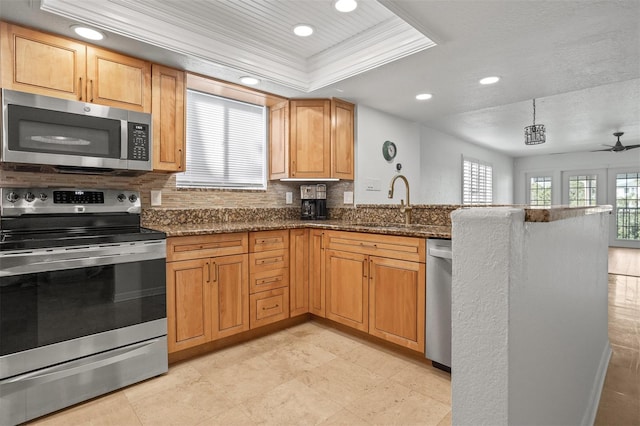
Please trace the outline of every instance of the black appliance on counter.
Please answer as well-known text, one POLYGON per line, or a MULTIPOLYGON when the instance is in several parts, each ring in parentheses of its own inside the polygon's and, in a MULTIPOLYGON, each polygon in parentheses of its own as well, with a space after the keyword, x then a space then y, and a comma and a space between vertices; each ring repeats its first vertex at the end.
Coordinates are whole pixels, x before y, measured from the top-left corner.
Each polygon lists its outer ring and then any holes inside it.
POLYGON ((127 190, 0 188, 0 425, 18 424, 65 407, 163 373, 168 370, 166 300, 166 234, 140 227, 141 198, 137 192, 127 190))
POLYGON ((301 197, 301 220, 322 220, 327 219, 326 192, 326 184, 317 184, 313 185, 300 185, 301 197))

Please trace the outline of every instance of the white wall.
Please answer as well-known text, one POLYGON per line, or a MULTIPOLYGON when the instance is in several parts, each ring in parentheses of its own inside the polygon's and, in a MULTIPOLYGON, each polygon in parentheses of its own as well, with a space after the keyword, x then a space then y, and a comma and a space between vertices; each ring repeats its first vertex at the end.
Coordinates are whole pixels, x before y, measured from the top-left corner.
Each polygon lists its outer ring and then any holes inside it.
POLYGON ((407 177, 411 186, 411 204, 419 203, 419 193, 415 190, 420 179, 420 126, 416 123, 398 118, 358 104, 357 111, 356 175, 354 185, 354 199, 357 204, 398 204, 401 198, 406 201, 404 185, 397 181, 393 200, 388 199, 388 189, 393 176, 397 174, 396 164, 401 163, 402 167, 401 173, 407 177), (382 155, 382 146, 386 140, 394 142, 397 148, 397 154, 393 162, 387 162, 382 155), (379 191, 366 191, 367 186, 372 183, 371 180, 376 180, 379 191))
POLYGON ((493 166, 494 204, 511 204, 513 200, 513 158, 503 154, 466 142, 428 127, 421 126, 421 163, 422 167, 421 172, 420 199, 423 204, 461 204, 462 166, 462 155, 488 163, 493 166))
POLYGON ((472 208, 452 212, 453 273, 452 279, 452 424, 457 425, 480 424, 503 425, 593 425, 611 352, 607 330, 607 252, 608 214, 602 213, 544 223, 524 222, 524 210, 513 208, 472 208))
POLYGON ((509 204, 513 202, 513 158, 466 142, 416 123, 399 118, 362 105, 358 105, 357 114, 356 169, 354 199, 357 204, 398 204, 401 198, 406 200, 404 185, 397 181, 393 200, 388 199, 387 194, 391 179, 397 174, 396 163, 402 163, 401 173, 407 177, 411 186, 411 204, 461 204, 461 180, 462 154, 492 164, 494 175, 494 203, 509 204), (397 157, 391 162, 387 162, 382 155, 382 144, 388 140, 393 141, 397 147, 397 157), (378 191, 366 190, 372 183, 380 187, 378 191))

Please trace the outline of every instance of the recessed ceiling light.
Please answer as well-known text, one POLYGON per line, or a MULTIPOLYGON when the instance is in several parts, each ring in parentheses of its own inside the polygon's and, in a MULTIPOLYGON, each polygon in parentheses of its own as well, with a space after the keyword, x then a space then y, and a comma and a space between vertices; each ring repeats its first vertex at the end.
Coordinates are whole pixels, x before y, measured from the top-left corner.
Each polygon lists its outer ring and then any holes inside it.
POLYGON ((246 76, 244 76, 240 78, 240 80, 243 84, 250 85, 256 85, 260 83, 260 80, 254 77, 246 76))
POLYGON ((101 40, 105 38, 105 34, 95 29, 79 25, 70 26, 76 34, 86 39, 93 40, 101 40))
POLYGON ((304 37, 310 36, 314 31, 312 26, 305 24, 299 24, 294 27, 293 31, 297 36, 304 37))
POLYGON ((427 100, 432 98, 432 94, 424 93, 422 94, 420 94, 416 95, 416 99, 419 100, 427 100))
POLYGON ((479 79, 479 83, 483 85, 488 85, 496 83, 500 80, 500 77, 496 76, 491 76, 489 77, 484 78, 480 80, 479 79))
POLYGON ((350 12, 356 9, 357 7, 357 1, 355 0, 336 0, 334 4, 334 6, 338 11, 343 12, 350 12))

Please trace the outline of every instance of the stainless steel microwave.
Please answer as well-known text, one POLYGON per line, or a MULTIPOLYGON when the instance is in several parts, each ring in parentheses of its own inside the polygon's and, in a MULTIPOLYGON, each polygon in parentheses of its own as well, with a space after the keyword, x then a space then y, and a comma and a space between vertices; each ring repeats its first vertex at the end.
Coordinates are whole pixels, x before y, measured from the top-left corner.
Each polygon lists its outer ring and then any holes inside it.
POLYGON ((152 127, 151 114, 126 110, 112 107, 2 89, 2 146, 0 161, 7 163, 17 163, 37 165, 51 165, 59 171, 132 171, 143 172, 152 170, 152 127))

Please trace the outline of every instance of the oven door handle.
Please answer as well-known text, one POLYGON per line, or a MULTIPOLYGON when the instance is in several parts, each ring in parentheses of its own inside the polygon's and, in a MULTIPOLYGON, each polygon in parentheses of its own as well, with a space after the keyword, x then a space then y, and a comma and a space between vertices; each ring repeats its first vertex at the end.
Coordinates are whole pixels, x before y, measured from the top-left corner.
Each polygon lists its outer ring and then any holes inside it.
POLYGON ((3 395, 23 390, 29 387, 36 386, 65 378, 74 375, 97 369, 105 366, 148 354, 153 349, 153 345, 159 342, 161 339, 153 339, 103 353, 88 357, 88 359, 81 359, 35 371, 6 379, 0 381, 0 386, 3 395))
POLYGON ((79 268, 126 263, 149 260, 162 259, 166 258, 166 245, 164 239, 155 241, 118 245, 84 247, 69 249, 43 249, 25 252, 0 254, 0 261, 3 267, 0 271, 0 277, 79 268))

